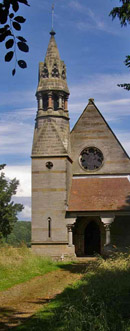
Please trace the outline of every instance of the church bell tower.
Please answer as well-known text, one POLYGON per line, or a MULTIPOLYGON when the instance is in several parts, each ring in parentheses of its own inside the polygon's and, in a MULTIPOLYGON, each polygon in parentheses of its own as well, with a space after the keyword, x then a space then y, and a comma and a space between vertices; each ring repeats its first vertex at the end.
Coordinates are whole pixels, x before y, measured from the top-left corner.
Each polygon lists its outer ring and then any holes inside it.
POLYGON ((66 254, 71 254, 72 247, 68 247, 68 242, 67 221, 65 217, 69 191, 71 174, 70 139, 68 103, 69 92, 66 77, 66 67, 64 63, 60 58, 59 52, 55 40, 55 33, 52 28, 51 35, 44 62, 40 62, 39 67, 39 72, 38 87, 36 92, 36 96, 38 103, 32 150, 32 249, 38 253, 51 256, 60 256, 66 254))

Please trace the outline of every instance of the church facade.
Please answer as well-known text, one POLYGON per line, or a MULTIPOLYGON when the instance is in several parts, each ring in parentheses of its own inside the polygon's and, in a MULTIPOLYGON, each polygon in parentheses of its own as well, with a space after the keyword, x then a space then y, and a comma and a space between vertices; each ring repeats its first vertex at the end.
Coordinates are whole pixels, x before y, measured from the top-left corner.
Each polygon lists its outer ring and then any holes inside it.
POLYGON ((39 67, 39 74, 38 87, 36 93, 38 104, 32 150, 32 249, 39 254, 48 255, 54 257, 61 257, 88 256, 96 253, 101 254, 114 249, 121 250, 129 249, 130 243, 130 162, 129 157, 94 103, 94 99, 90 98, 86 107, 70 133, 68 104, 69 92, 66 77, 66 67, 59 54, 55 39, 55 33, 52 29, 48 47, 44 62, 40 62, 39 67))

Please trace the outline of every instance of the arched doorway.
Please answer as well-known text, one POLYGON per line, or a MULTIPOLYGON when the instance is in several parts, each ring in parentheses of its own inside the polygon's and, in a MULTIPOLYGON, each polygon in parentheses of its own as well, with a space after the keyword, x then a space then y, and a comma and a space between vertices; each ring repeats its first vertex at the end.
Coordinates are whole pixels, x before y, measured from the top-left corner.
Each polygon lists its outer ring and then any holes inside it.
POLYGON ((100 230, 98 225, 95 221, 91 221, 87 226, 85 229, 84 236, 84 251, 85 255, 94 255, 96 253, 100 254, 100 230))

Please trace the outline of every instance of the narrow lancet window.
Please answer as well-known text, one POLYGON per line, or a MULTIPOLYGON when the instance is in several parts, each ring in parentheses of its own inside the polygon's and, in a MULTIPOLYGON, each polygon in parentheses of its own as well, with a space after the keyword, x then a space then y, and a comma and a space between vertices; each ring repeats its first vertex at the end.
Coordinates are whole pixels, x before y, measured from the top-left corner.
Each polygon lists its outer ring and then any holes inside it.
POLYGON ((52 218, 48 217, 48 238, 51 238, 51 219, 52 218))
POLYGON ((43 109, 46 110, 47 110, 48 106, 48 98, 47 94, 44 94, 43 97, 43 109))
POLYGON ((54 94, 53 97, 54 105, 54 109, 55 111, 58 110, 59 104, 59 99, 57 94, 54 94))

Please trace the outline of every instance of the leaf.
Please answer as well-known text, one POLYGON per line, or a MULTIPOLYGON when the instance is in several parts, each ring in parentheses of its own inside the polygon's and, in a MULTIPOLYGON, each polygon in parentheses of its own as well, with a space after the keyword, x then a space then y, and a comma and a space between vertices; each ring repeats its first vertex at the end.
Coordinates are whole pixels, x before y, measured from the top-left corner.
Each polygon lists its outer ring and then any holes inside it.
POLYGON ((0 34, 0 42, 3 42, 7 36, 11 35, 11 31, 9 30, 5 31, 4 33, 0 34))
POLYGON ((6 48, 8 49, 12 47, 14 43, 14 39, 9 39, 5 44, 6 48))
POLYGON ((16 13, 18 11, 19 7, 19 5, 17 1, 13 1, 12 6, 13 9, 16 13))
POLYGON ((122 87, 127 90, 130 91, 130 84, 126 83, 122 84, 117 84, 118 87, 122 87))
POLYGON ((23 42, 18 42, 17 44, 19 49, 24 52, 28 52, 29 50, 29 48, 27 44, 23 42))
POLYGON ((18 64, 20 67, 20 68, 24 68, 22 69, 27 68, 27 65, 25 61, 24 60, 20 60, 19 59, 18 64))
POLYGON ((21 36, 17 36, 16 38, 23 42, 27 42, 26 39, 21 36))
POLYGON ((19 23, 23 23, 27 20, 22 16, 17 16, 13 19, 19 23))
POLYGON ((19 23, 13 21, 13 23, 12 23, 14 28, 17 30, 21 30, 21 27, 19 23))
POLYGON ((4 33, 0 35, 0 42, 3 42, 4 41, 6 37, 5 33, 4 33))
POLYGON ((7 22, 8 14, 8 10, 2 10, 0 14, 0 22, 1 24, 5 24, 7 22))
POLYGON ((18 2, 22 3, 28 6, 30 6, 27 1, 28 0, 18 0, 18 2))
POLYGON ((7 31, 7 28, 11 28, 10 27, 7 23, 4 27, 7 31))
POLYGON ((0 28, 0 34, 4 33, 6 30, 5 25, 4 28, 0 28))
POLYGON ((12 34, 10 30, 7 30, 5 33, 6 37, 11 35, 12 37, 12 34))
POLYGON ((10 5, 10 1, 6 0, 3 0, 3 4, 5 8, 9 9, 10 5))
POLYGON ((12 13, 8 16, 12 19, 14 16, 14 14, 12 13))
POLYGON ((8 25, 6 25, 2 28, 0 28, 0 33, 6 32, 8 26, 9 28, 9 25, 8 25))
POLYGON ((5 56, 5 61, 7 62, 11 61, 12 57, 13 58, 14 53, 15 52, 12 51, 8 52, 5 56))
POLYGON ((14 76, 16 72, 16 71, 15 67, 12 71, 12 75, 14 76))

